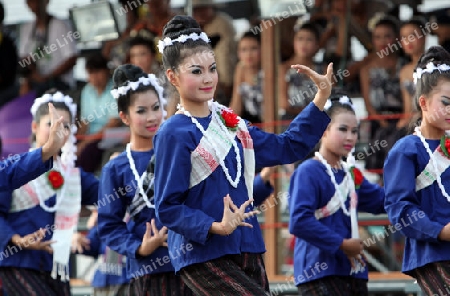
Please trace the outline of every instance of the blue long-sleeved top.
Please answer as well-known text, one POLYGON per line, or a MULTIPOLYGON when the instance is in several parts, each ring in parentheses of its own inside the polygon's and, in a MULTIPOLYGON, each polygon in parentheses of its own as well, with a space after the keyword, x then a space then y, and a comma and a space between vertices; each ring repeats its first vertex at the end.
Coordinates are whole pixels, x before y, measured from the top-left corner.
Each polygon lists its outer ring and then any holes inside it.
MULTIPOLYGON (((98 269, 95 272, 91 284, 94 287, 102 288, 117 285, 125 284, 129 282, 128 278, 127 280, 126 266, 125 264, 122 269, 122 276, 105 273, 98 269)), ((88 233, 86 237, 89 241, 89 249, 83 250, 82 254, 96 258, 101 255, 105 254, 106 246, 101 240, 100 236, 99 236, 97 227, 93 227, 88 233)))
MULTIPOLYGON (((402 271, 410 275, 412 270, 432 262, 450 260, 450 242, 438 240, 438 236, 443 227, 450 222, 450 204, 442 194, 436 181, 431 185, 416 192, 416 177, 423 171, 430 159, 420 139, 414 135, 409 135, 398 141, 390 151, 385 161, 384 168, 384 181, 386 193, 385 207, 392 225, 400 224, 402 234, 406 235, 402 271)), ((450 192, 450 170, 446 169, 440 177, 447 192, 450 192)), ((439 140, 426 140, 433 152, 439 144, 439 140)))
MULTIPOLYGON (((52 227, 54 224, 55 212, 47 212, 38 205, 30 209, 18 212, 9 213, 12 199, 12 190, 0 192, 0 248, 1 252, 0 266, 5 267, 28 268, 43 271, 51 271, 53 266, 52 255, 44 251, 30 250, 21 250, 10 242, 13 235, 16 234, 23 236, 30 234, 41 228, 46 229, 46 236, 43 241, 51 240, 52 234, 52 227)), ((98 180, 93 174, 85 172, 80 168, 81 190, 81 205, 92 205, 97 201, 98 187, 98 180)), ((47 206, 51 207, 55 205, 56 199, 54 195, 45 202, 47 206)))
MULTIPOLYGON (((133 224, 123 222, 123 219, 135 195, 137 188, 137 183, 130 167, 126 152, 122 152, 121 154, 107 163, 102 170, 101 179, 101 184, 98 197, 98 231, 102 241, 113 250, 127 257, 127 274, 129 278, 136 278, 148 274, 154 274, 174 271, 173 267, 169 259, 169 255, 167 247, 159 247, 153 253, 148 256, 143 257, 138 255, 137 251, 142 242, 146 229, 146 224, 156 217, 154 209, 145 206, 141 211, 132 218, 133 224)), ((154 153, 153 149, 145 152, 131 151, 136 167, 137 172, 141 176, 146 169, 154 153)), ((156 218, 155 221, 158 229, 162 229, 162 225, 156 218)))
POLYGON ((17 189, 30 181, 35 179, 52 168, 53 164, 52 158, 44 162, 42 158, 42 148, 38 148, 33 151, 8 157, 0 162, 0 191, 5 191, 17 189))
MULTIPOLYGON (((294 252, 294 272, 296 285, 303 284, 327 276, 350 276, 351 267, 349 259, 339 248, 345 238, 351 238, 351 226, 350 217, 345 214, 342 209, 327 217, 317 220, 315 216, 315 211, 325 206, 335 194, 335 188, 323 164, 314 159, 309 159, 301 164, 294 172, 291 178, 289 190, 289 199, 290 217, 289 230, 296 238, 294 252)), ((365 178, 357 191, 358 199, 358 210, 375 214, 384 213, 384 189, 377 185, 370 183, 365 178)), ((343 170, 334 171, 337 184, 341 184, 346 174, 343 170)), ((360 272, 353 276, 357 278, 368 279, 367 267, 364 272, 360 272)), ((346 201, 346 208, 349 209, 350 197, 346 201)))
MULTIPOLYGON (((190 118, 181 114, 177 114, 168 119, 160 128, 154 139, 156 159, 155 174, 155 203, 157 215, 161 222, 169 228, 168 244, 172 254, 172 261, 176 271, 186 266, 215 259, 228 254, 239 254, 243 252, 254 253, 265 253, 265 248, 257 218, 253 217, 247 220, 254 228, 238 227, 230 236, 208 235, 209 230, 213 222, 218 222, 222 220, 224 208, 223 197, 229 194, 235 205, 240 206, 249 198, 243 175, 240 180, 237 189, 230 185, 223 170, 220 166, 215 169, 209 177, 195 186, 189 189, 189 183, 191 171, 191 153, 195 150, 203 135, 201 131, 192 123, 190 118), (186 244, 193 246, 186 252, 186 244)), ((279 135, 267 133, 255 127, 249 126, 249 132, 252 138, 255 155, 256 167, 274 166, 279 164, 292 163, 305 157, 320 139, 329 122, 328 116, 311 103, 301 114, 294 119, 287 131, 279 135)), ((236 177, 236 155, 233 148, 223 160, 232 178, 236 177)), ((211 120, 211 116, 196 119, 206 129, 211 120)), ((243 167, 245 162, 241 144, 238 140, 239 152, 241 156, 243 167)), ((255 200, 254 206, 258 206, 261 201, 255 200)), ((245 211, 249 211, 253 208, 249 206, 245 211)))
MULTIPOLYGON (((99 192, 98 211, 98 231, 103 241, 112 249, 121 254, 127 256, 127 273, 129 278, 137 278, 141 275, 174 271, 173 267, 169 260, 169 250, 165 247, 161 247, 148 256, 144 257, 135 254, 142 242, 142 239, 146 230, 146 223, 155 218, 155 213, 154 209, 146 207, 128 223, 123 222, 123 218, 136 192, 136 182, 133 175, 125 151, 118 156, 106 164, 103 170, 101 178, 101 184, 99 192)), ((146 152, 141 152, 131 151, 137 170, 140 175, 145 171, 154 151, 151 150, 146 152)), ((259 175, 255 180, 255 200, 263 200, 269 196, 273 189, 272 187, 264 183, 259 175)), ((159 230, 162 226, 158 219, 155 219, 159 230)))

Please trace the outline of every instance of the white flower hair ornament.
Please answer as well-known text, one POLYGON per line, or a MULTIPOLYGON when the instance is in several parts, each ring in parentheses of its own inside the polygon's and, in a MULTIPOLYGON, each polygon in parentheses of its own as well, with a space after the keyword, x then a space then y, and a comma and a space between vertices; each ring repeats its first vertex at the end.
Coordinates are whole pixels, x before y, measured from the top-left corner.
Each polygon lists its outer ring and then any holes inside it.
MULTIPOLYGON (((159 84, 158 79, 154 74, 148 74, 148 77, 141 77, 136 81, 128 81, 127 85, 122 86, 117 88, 110 91, 111 95, 117 100, 120 96, 125 95, 131 90, 136 91, 141 84, 146 86, 151 84, 155 89, 162 105, 165 106, 167 105, 167 101, 164 97, 164 91, 163 87, 159 84)), ((163 106, 163 118, 167 117, 167 112, 163 106)))
POLYGON ((75 124, 75 120, 77 112, 77 105, 73 101, 73 100, 70 96, 64 95, 59 91, 54 94, 44 94, 42 97, 35 99, 30 111, 34 119, 36 117, 36 113, 39 108, 42 104, 46 104, 50 102, 59 102, 63 103, 67 106, 70 111, 72 119, 72 123, 70 127, 70 133, 69 137, 67 141, 62 148, 61 161, 63 164, 69 167, 75 167, 76 155, 77 148, 76 145, 76 139, 75 135, 77 131, 77 128, 75 124))
MULTIPOLYGON (((355 110, 353 104, 351 102, 350 98, 347 96, 344 96, 340 97, 338 102, 342 104, 344 104, 348 105, 354 110, 355 110)), ((329 99, 328 99, 324 107, 324 110, 328 110, 332 105, 332 101, 329 99)))
POLYGON ((171 46, 176 42, 184 43, 188 40, 193 40, 195 41, 200 39, 206 42, 207 43, 211 42, 205 32, 201 32, 200 34, 194 32, 188 35, 180 35, 178 38, 174 39, 167 37, 162 40, 161 39, 158 43, 158 48, 160 53, 163 53, 165 47, 171 46))
POLYGON ((419 78, 420 79, 424 73, 430 73, 430 74, 437 70, 441 72, 444 71, 448 71, 450 70, 450 66, 446 64, 442 64, 437 66, 432 62, 429 62, 426 66, 426 68, 416 68, 413 74, 414 84, 417 84, 419 78))

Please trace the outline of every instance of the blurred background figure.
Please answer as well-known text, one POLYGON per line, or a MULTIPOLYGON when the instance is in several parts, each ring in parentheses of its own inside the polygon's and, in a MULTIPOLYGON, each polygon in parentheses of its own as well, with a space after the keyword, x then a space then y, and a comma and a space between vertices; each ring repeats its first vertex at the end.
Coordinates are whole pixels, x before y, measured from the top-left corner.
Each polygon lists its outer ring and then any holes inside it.
POLYGON ((50 0, 26 0, 26 3, 31 12, 35 15, 35 20, 23 25, 20 30, 19 53, 21 60, 21 66, 19 69, 22 76, 20 93, 24 94, 33 89, 36 93, 38 98, 51 88, 55 88, 61 91, 67 91, 75 87, 75 81, 73 75, 73 69, 77 60, 77 38, 73 31, 67 23, 51 15, 46 11, 50 0))
POLYGON ((430 22, 438 25, 436 29, 432 31, 438 38, 439 45, 443 46, 450 53, 450 8, 445 8, 443 9, 439 9, 430 13, 430 22))
POLYGON ((237 60, 236 50, 237 46, 235 39, 236 32, 235 31, 232 20, 226 13, 218 11, 216 5, 212 0, 192 0, 193 16, 200 25, 203 31, 208 35, 211 40, 211 44, 214 50, 219 80, 214 98, 220 103, 227 106, 230 104, 233 86, 233 73, 237 60))
POLYGON ((16 82, 17 65, 18 60, 17 49, 13 40, 4 30, 3 26, 3 22, 5 17, 5 11, 4 6, 2 2, 0 2, 0 108, 5 104, 14 98, 18 96, 18 85, 16 82))

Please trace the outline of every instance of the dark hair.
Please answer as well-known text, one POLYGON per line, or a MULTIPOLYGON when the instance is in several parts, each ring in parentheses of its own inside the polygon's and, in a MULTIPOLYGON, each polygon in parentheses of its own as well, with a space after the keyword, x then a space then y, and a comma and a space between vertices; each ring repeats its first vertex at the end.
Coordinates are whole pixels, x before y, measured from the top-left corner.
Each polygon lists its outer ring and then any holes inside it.
POLYGON ((132 38, 131 38, 129 42, 129 49, 130 49, 135 46, 144 46, 148 48, 152 54, 153 55, 157 54, 156 53, 155 46, 153 39, 149 38, 145 38, 140 36, 132 38))
POLYGON ((85 70, 105 70, 109 69, 108 66, 108 59, 107 59, 100 53, 96 53, 89 55, 86 59, 85 70))
MULTIPOLYGON (((441 80, 446 80, 450 81, 450 70, 442 71, 436 70, 431 73, 426 72, 422 74, 421 78, 417 80, 416 89, 414 98, 417 110, 419 111, 417 116, 415 116, 411 122, 410 126, 410 130, 414 129, 414 127, 420 125, 422 118, 422 112, 419 103, 419 98, 423 95, 428 97, 441 80)), ((421 56, 417 64, 416 69, 418 68, 425 69, 428 63, 433 63, 436 67, 443 64, 450 65, 450 53, 445 50, 442 46, 432 46, 421 56)))
MULTIPOLYGON (((212 50, 211 45, 203 40, 201 39, 195 40, 189 39, 184 42, 175 42, 173 45, 165 47, 162 55, 163 65, 165 69, 171 69, 175 70, 182 61, 187 57, 195 53, 199 53, 204 49, 212 50)), ((175 39, 182 35, 189 35, 193 32, 199 34, 203 32, 196 20, 189 16, 178 15, 174 17, 164 26, 162 39, 166 38, 175 39)))
MULTIPOLYGON (((49 115, 49 110, 48 103, 52 103, 55 109, 59 110, 63 110, 68 112, 70 117, 70 121, 73 122, 76 118, 72 118, 72 114, 69 107, 63 102, 58 102, 50 101, 40 105, 33 116, 33 121, 39 124, 43 116, 49 115)), ((51 89, 44 93, 54 95, 54 94, 59 91, 55 89, 51 89)), ((31 135, 31 143, 32 143, 36 140, 36 136, 33 132, 31 135)))
MULTIPOLYGON (((39 123, 42 117, 48 115, 49 115, 49 110, 48 103, 52 103, 56 110, 63 110, 68 112, 70 117, 71 122, 76 119, 72 118, 72 114, 69 107, 63 102, 56 102, 50 101, 48 102, 40 105, 36 111, 36 113, 33 118, 33 122, 39 123)), ((62 92, 58 90, 54 89, 51 89, 44 93, 53 95, 57 92, 62 92)))
MULTIPOLYGON (((133 65, 129 64, 125 64, 118 67, 114 72, 113 76, 114 88, 116 89, 122 86, 125 86, 129 84, 129 82, 135 82, 139 80, 139 78, 148 76, 140 67, 133 65)), ((130 90, 124 95, 120 95, 118 99, 117 98, 118 111, 121 111, 127 114, 129 106, 132 104, 132 99, 133 94, 145 92, 149 90, 154 91, 157 96, 159 100, 161 100, 155 88, 152 84, 144 85, 141 82, 136 90, 130 90)))
POLYGON ((299 26, 294 26, 294 29, 295 33, 300 32, 298 31, 305 30, 311 32, 315 37, 318 42, 320 39, 320 31, 318 27, 315 23, 307 22, 299 26))
POLYGON ((4 20, 5 15, 5 11, 4 6, 2 2, 0 2, 0 24, 2 24, 4 20))
POLYGON ((423 17, 419 16, 415 16, 410 19, 406 21, 403 22, 400 27, 401 28, 405 26, 410 25, 417 26, 415 27, 421 28, 425 25, 426 21, 427 20, 423 17))
POLYGON ((329 99, 331 102, 331 106, 327 109, 325 111, 332 121, 334 116, 342 112, 343 111, 347 112, 351 112, 352 114, 357 115, 356 114, 353 108, 353 103, 349 97, 350 103, 342 103, 339 101, 341 97, 347 96, 348 97, 345 93, 335 92, 336 93, 332 93, 329 99))
POLYGON ((256 40, 260 45, 261 43, 261 37, 259 33, 256 33, 256 34, 251 31, 247 31, 241 36, 240 40, 243 40, 245 38, 252 38, 256 40))
POLYGON ((380 26, 385 26, 389 27, 393 31, 396 36, 399 34, 399 25, 397 20, 396 20, 391 16, 385 16, 385 17, 381 19, 375 24, 374 29, 380 26))

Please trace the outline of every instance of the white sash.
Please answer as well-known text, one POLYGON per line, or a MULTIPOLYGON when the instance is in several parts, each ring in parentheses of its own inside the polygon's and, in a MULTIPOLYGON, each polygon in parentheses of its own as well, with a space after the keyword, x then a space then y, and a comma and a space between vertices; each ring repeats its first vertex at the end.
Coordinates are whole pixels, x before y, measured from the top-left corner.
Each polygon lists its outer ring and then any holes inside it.
MULTIPOLYGON (((315 216, 317 220, 330 216, 337 212, 341 207, 341 202, 339 197, 338 192, 335 192, 333 196, 327 204, 321 208, 316 210, 315 212, 315 216)), ((346 202, 350 193, 350 186, 349 182, 350 182, 354 181, 346 175, 342 182, 338 185, 339 189, 344 197, 346 198, 345 200, 346 202)))
MULTIPOLYGON (((220 165, 220 161, 223 161, 228 154, 232 146, 232 144, 228 138, 224 136, 217 122, 213 118, 195 150, 191 154, 191 161, 192 167, 191 171, 189 188, 193 187, 201 182, 211 175, 214 170, 220 165), (215 143, 214 147, 209 143, 215 143)), ((255 159, 253 147, 253 141, 250 135, 245 121, 241 120, 240 119, 237 131, 230 131, 234 138, 236 135, 242 144, 244 153, 244 176, 249 198, 253 198, 253 184, 255 172, 255 159)))
POLYGON ((450 159, 443 155, 438 146, 433 153, 432 157, 436 160, 437 168, 437 172, 435 171, 432 159, 430 158, 426 166, 422 172, 416 177, 416 192, 425 188, 432 185, 436 180, 436 173, 442 175, 450 166, 450 159))

